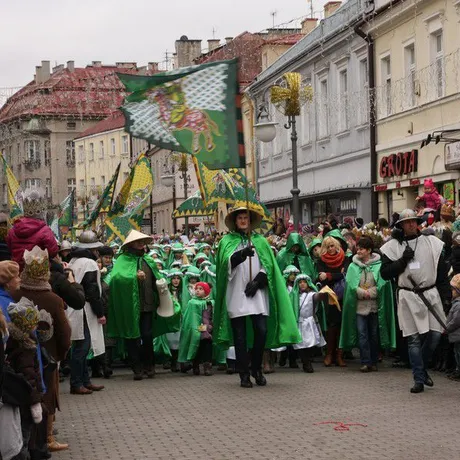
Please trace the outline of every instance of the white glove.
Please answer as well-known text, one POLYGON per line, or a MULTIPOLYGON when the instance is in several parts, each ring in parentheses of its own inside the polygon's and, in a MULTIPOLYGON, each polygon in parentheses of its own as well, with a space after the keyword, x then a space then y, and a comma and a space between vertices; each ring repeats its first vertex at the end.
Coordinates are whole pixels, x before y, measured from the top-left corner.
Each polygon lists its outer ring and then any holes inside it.
POLYGON ((37 424, 41 423, 42 419, 42 407, 40 403, 36 403, 30 407, 32 417, 35 424, 37 424))

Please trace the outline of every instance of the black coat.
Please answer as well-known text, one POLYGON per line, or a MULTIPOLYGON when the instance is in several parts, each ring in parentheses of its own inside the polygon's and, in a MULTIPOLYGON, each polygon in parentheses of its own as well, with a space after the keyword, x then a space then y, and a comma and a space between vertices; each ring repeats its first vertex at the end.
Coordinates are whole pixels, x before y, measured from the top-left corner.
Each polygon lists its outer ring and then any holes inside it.
POLYGON ((77 283, 70 283, 67 278, 62 265, 53 260, 52 259, 50 268, 51 270, 50 282, 53 292, 60 297, 61 297, 65 304, 75 310, 81 310, 85 304, 85 293, 81 285, 77 283))

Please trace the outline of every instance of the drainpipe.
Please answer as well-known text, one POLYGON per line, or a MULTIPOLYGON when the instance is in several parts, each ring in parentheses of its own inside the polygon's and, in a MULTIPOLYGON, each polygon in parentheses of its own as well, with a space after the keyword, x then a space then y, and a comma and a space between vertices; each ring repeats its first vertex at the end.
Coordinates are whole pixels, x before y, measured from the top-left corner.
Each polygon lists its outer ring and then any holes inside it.
POLYGON ((370 174, 372 191, 371 189, 371 217, 373 222, 378 221, 378 193, 373 191, 373 187, 377 182, 377 163, 376 140, 377 129, 376 125, 375 82, 375 72, 374 49, 374 41, 370 34, 367 34, 361 30, 359 26, 354 27, 355 33, 366 41, 368 49, 368 68, 369 94, 370 146, 370 174))

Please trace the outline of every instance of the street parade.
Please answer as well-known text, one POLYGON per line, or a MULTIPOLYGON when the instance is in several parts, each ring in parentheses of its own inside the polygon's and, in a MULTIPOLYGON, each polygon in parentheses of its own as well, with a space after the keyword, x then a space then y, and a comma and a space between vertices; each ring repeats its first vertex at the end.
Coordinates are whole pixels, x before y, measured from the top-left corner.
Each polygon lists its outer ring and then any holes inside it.
POLYGON ((200 41, 181 36, 170 59, 141 68, 131 61, 104 66, 99 60, 81 69, 71 60, 50 70, 50 61, 42 61, 30 83, 0 98, 1 203, 0 226, 0 460, 81 459, 285 459, 298 458, 455 459, 460 379, 460 126, 453 114, 458 114, 460 85, 449 69, 459 60, 458 36, 453 32, 460 3, 447 0, 392 0, 327 2, 308 0, 308 14, 276 27, 277 10, 272 10, 273 28, 210 41, 204 52, 200 41), (428 38, 434 57, 434 71, 416 70, 416 43, 428 38), (396 47, 403 39, 404 75, 399 82, 396 47), (329 95, 334 81, 338 94, 329 95))

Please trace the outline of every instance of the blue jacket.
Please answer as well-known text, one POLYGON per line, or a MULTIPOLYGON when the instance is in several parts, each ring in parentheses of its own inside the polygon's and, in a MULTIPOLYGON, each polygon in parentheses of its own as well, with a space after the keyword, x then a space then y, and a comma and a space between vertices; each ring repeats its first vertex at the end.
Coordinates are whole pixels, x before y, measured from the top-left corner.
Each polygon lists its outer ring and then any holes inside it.
POLYGON ((8 306, 13 300, 9 294, 7 293, 3 287, 0 287, 0 306, 7 322, 11 321, 7 310, 8 306))

